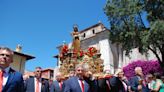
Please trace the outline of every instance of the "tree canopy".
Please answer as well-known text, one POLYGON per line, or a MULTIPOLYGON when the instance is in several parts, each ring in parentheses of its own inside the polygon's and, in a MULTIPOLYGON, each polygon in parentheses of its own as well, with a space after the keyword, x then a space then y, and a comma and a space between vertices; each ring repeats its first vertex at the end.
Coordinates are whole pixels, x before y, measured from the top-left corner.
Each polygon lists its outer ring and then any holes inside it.
POLYGON ((164 67, 164 24, 164 0, 107 0, 106 5, 104 9, 105 13, 108 17, 111 27, 110 36, 110 40, 114 43, 121 43, 122 46, 126 53, 126 55, 129 55, 129 51, 130 53, 133 48, 138 48, 141 53, 145 53, 149 50, 150 50, 154 53, 158 60, 161 66, 164 67), (161 54, 161 59, 160 57, 161 54))

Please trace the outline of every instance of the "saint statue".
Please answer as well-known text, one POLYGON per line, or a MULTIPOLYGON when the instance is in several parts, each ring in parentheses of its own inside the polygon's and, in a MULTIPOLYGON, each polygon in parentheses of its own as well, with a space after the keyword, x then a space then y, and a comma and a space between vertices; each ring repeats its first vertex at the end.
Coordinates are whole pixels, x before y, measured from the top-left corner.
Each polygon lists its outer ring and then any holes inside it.
POLYGON ((78 52, 80 49, 80 41, 78 29, 77 25, 74 25, 72 34, 73 38, 72 47, 74 51, 78 52))

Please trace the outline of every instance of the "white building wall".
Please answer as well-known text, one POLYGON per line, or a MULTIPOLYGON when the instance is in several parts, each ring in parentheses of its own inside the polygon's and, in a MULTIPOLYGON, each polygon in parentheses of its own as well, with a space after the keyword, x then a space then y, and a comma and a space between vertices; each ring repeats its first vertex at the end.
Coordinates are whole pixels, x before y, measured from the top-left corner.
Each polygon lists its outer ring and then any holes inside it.
POLYGON ((105 40, 101 40, 99 43, 100 49, 101 57, 104 61, 104 70, 110 70, 112 72, 114 68, 113 67, 113 63, 114 59, 113 61, 113 56, 112 52, 110 48, 111 48, 109 44, 109 40, 107 39, 103 39, 105 40))
POLYGON ((156 56, 150 51, 149 50, 147 55, 145 54, 141 54, 138 50, 138 48, 134 48, 133 50, 132 48, 132 52, 128 55, 130 56, 125 56, 125 52, 124 50, 123 58, 123 62, 124 62, 123 66, 125 66, 129 64, 130 62, 140 60, 146 60, 144 61, 151 60, 157 60, 156 56))
MULTIPOLYGON (((157 60, 156 56, 155 55, 152 51, 149 50, 148 52, 147 59, 150 60, 157 60)), ((160 52, 158 52, 160 57, 161 59, 161 56, 160 52)))
POLYGON ((121 48, 123 47, 120 45, 118 47, 119 56, 118 57, 118 65, 119 63, 118 67, 122 67, 124 63, 123 62, 123 52, 121 48))

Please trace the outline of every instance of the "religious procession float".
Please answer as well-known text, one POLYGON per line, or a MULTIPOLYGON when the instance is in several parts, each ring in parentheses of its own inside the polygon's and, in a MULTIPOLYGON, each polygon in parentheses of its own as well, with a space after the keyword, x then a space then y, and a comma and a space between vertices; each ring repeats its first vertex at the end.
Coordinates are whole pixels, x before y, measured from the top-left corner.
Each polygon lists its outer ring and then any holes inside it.
MULTIPOLYGON (((98 49, 94 47, 88 47, 88 48, 84 50, 80 48, 81 44, 80 43, 80 39, 78 29, 78 27, 76 26, 73 27, 73 32, 71 33, 73 38, 73 40, 72 44, 70 48, 69 49, 68 44, 64 43, 61 48, 60 51, 59 58, 61 63, 60 66, 59 71, 63 71, 61 72, 67 77, 69 73, 69 71, 73 70, 77 64, 84 64, 88 69, 88 70, 92 72, 93 76, 97 77, 102 78, 104 77, 103 70, 103 60, 100 58, 101 54, 100 54, 98 49)), ((107 76, 106 74, 105 76, 107 76)))

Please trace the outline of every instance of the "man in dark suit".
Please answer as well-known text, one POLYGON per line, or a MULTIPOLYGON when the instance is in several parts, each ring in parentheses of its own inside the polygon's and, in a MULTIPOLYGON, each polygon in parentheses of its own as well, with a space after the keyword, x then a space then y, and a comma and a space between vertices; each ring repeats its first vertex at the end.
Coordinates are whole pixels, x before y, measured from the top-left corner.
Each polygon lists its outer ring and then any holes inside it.
POLYGON ((97 79, 98 91, 99 92, 109 92, 109 89, 106 87, 108 87, 106 83, 106 79, 102 77, 100 77, 97 79))
POLYGON ((6 47, 0 47, 0 92, 24 92, 23 89, 24 85, 23 84, 23 79, 22 74, 16 71, 9 67, 10 65, 13 61, 13 55, 14 55, 13 51, 6 47))
POLYGON ((51 84, 50 88, 50 92, 64 92, 62 91, 63 89, 63 84, 62 75, 59 71, 56 75, 56 80, 51 84))
POLYGON ((98 92, 98 88, 97 81, 95 78, 95 76, 94 78, 92 72, 87 69, 86 71, 85 69, 85 73, 84 80, 89 84, 90 88, 90 92, 98 92))
POLYGON ((111 90, 113 92, 128 92, 126 91, 125 91, 124 86, 121 80, 117 77, 113 76, 110 80, 111 90))
POLYGON ((132 77, 130 80, 131 90, 137 92, 150 92, 149 88, 148 90, 148 85, 146 83, 143 72, 142 73, 142 68, 140 67, 136 67, 135 70, 136 76, 132 77))
POLYGON ((74 77, 72 77, 65 81, 64 84, 64 92, 89 92, 89 85, 84 79, 84 68, 82 64, 78 64, 78 66, 77 64, 75 70, 76 76, 74 77))
POLYGON ((123 81, 125 80, 123 80, 125 76, 124 77, 124 73, 123 70, 119 68, 120 69, 117 69, 113 77, 109 79, 111 88, 111 92, 128 92, 128 85, 123 81))
POLYGON ((41 77, 42 70, 41 67, 36 67, 35 70, 34 75, 35 73, 35 76, 30 78, 25 81, 25 92, 49 92, 49 85, 48 81, 42 78, 41 77))

